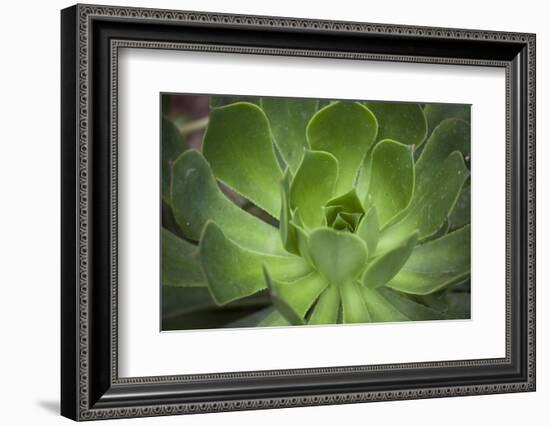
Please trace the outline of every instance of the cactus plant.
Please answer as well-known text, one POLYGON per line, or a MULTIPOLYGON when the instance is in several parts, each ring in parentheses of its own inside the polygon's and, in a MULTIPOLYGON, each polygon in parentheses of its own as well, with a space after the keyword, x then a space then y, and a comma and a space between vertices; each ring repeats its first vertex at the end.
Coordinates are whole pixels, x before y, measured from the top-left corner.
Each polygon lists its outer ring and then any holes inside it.
POLYGON ((164 227, 162 231, 162 296, 164 317, 187 314, 176 328, 200 328, 214 325, 200 318, 231 312, 243 314, 227 316, 213 326, 256 326, 357 323, 460 318, 469 318, 470 228, 469 154, 470 150, 469 105, 449 105, 344 101, 322 102, 306 99, 213 97, 201 151, 185 148, 182 135, 168 119, 162 122, 164 227), (227 194, 231 192, 261 213, 252 215, 227 194))

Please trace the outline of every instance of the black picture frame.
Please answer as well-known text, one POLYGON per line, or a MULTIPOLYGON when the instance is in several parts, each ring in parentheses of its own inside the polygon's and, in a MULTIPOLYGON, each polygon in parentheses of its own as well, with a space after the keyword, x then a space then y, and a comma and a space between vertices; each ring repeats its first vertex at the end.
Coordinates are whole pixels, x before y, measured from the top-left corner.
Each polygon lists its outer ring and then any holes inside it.
POLYGON ((329 21, 86 5, 76 5, 61 11, 62 90, 61 145, 62 174, 61 391, 61 414, 75 420, 84 420, 254 409, 528 391, 535 391, 535 34, 329 21), (120 47, 175 49, 319 57, 501 67, 506 70, 506 196, 507 200, 506 225, 506 354, 505 358, 368 366, 358 366, 183 376, 119 378, 117 363, 117 199, 116 128, 117 52, 120 47))

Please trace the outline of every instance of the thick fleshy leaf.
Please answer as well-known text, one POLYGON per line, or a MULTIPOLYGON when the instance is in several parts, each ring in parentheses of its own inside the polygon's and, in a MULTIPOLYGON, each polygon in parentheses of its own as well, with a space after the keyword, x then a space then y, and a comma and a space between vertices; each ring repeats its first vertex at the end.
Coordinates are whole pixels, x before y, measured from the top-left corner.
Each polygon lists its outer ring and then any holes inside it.
POLYGON ((321 225, 323 218, 323 207, 328 200, 332 197, 338 174, 338 164, 334 156, 326 152, 307 150, 292 182, 290 193, 290 197, 292 208, 300 210, 303 222, 307 227, 312 228, 321 225))
POLYGON ((174 215, 179 226, 186 237, 192 240, 198 241, 205 224, 209 220, 215 221, 231 239, 244 247, 258 251, 270 253, 286 253, 281 243, 278 230, 241 209, 227 198, 221 191, 205 158, 198 151, 190 150, 180 156, 174 164, 171 196, 174 215))
POLYGON ((471 195, 470 186, 465 186, 462 190, 456 203, 454 208, 449 217, 449 228, 452 230, 459 228, 465 225, 470 223, 470 217, 471 195))
POLYGON ((364 214, 360 213, 355 213, 341 212, 337 215, 343 220, 347 223, 352 231, 354 231, 358 226, 360 221, 364 214))
POLYGON ((470 318, 470 297, 471 293, 469 287, 469 279, 466 280, 453 285, 436 292, 426 295, 415 295, 414 299, 430 308, 439 312, 448 319, 465 319, 470 318), (461 290, 461 287, 465 287, 466 290, 461 290))
POLYGON ((409 294, 427 294, 432 293, 442 288, 465 278, 470 274, 470 226, 468 225, 447 235, 416 247, 401 270, 386 286, 409 294))
POLYGON ((433 129, 443 121, 443 120, 451 118, 457 118, 470 123, 470 115, 471 105, 463 104, 427 104, 424 109, 424 113, 426 117, 428 126, 428 136, 432 133, 433 129))
POLYGON ((361 291, 372 320, 374 322, 390 322, 407 321, 410 319, 385 298, 378 289, 371 289, 364 286, 361 291))
POLYGON ((335 102, 334 100, 328 99, 319 99, 318 102, 318 108, 319 110, 335 102))
POLYGON ((269 306, 253 313, 245 316, 235 321, 230 322, 224 325, 223 328, 237 328, 268 327, 287 326, 291 325, 273 306, 269 306))
POLYGON ((270 314, 260 321, 257 325, 257 327, 280 327, 292 325, 281 313, 274 309, 270 314))
POLYGON ((338 318, 338 314, 340 306, 340 295, 338 286, 334 285, 329 285, 320 296, 317 302, 313 308, 312 313, 309 319, 308 323, 313 325, 328 324, 335 324, 338 318))
POLYGON ((258 105, 260 104, 260 98, 252 96, 232 96, 211 96, 210 100, 210 104, 211 108, 216 108, 232 104, 239 102, 245 102, 252 103, 258 105))
POLYGON ((292 218, 291 203, 291 175, 288 168, 285 172, 281 181, 281 210, 279 220, 279 229, 283 247, 290 253, 299 254, 298 239, 296 227, 291 222, 292 218))
POLYGON ((162 197, 165 202, 170 203, 170 187, 173 163, 181 153, 182 153, 188 148, 183 137, 175 125, 169 120, 163 117, 162 121, 161 138, 161 155, 162 161, 161 165, 162 171, 162 197))
POLYGON ((365 266, 367 258, 367 248, 365 242, 354 234, 339 231, 329 228, 318 228, 311 233, 309 237, 309 252, 314 263, 318 271, 327 278, 330 284, 338 284, 352 280, 358 276, 365 266))
POLYGON ((374 114, 378 122, 378 133, 377 140, 392 139, 407 145, 419 146, 423 143, 426 136, 427 128, 427 122, 420 104, 404 103, 380 102, 369 102, 365 104, 374 114))
POLYGON ((418 192, 422 186, 430 183, 440 164, 453 152, 458 151, 462 154, 464 158, 468 158, 470 151, 470 126, 465 121, 457 119, 447 119, 438 125, 431 134, 416 164, 416 183, 415 187, 418 192))
POLYGON ((341 195, 331 199, 326 203, 326 207, 335 206, 341 206, 343 210, 339 210, 338 212, 343 211, 349 213, 358 213, 363 214, 364 212, 361 201, 358 196, 356 192, 355 187, 349 191, 341 195))
POLYGON ((377 216, 376 207, 372 207, 363 217, 358 225, 356 230, 356 234, 367 244, 368 253, 371 255, 375 253, 379 237, 379 225, 377 216))
POLYGON ((181 238, 185 238, 185 237, 176 221, 171 205, 167 202, 163 201, 161 207, 161 226, 173 234, 181 238))
POLYGON ((271 130, 276 144, 285 162, 290 168, 294 174, 299 166, 307 146, 306 137, 306 128, 309 121, 318 108, 318 101, 313 99, 271 98, 262 98, 260 104, 268 118, 271 126, 271 130))
POLYGON ((355 188, 359 199, 363 201, 365 207, 370 204, 366 202, 367 200, 369 186, 372 168, 373 156, 372 155, 375 145, 367 152, 367 153, 360 167, 357 178, 355 188))
POLYGON ((402 214, 397 222, 390 225, 381 233, 377 248, 377 255, 384 253, 396 246, 406 236, 416 231, 419 231, 419 239, 423 239, 438 231, 447 218, 454 206, 464 182, 469 174, 460 152, 455 151, 441 163, 439 169, 431 174, 431 178, 423 185, 417 188, 410 205, 402 214))
POLYGON ((341 214, 339 213, 334 221, 332 225, 333 228, 337 230, 353 232, 353 228, 351 226, 346 220, 342 218, 341 214))
POLYGON ((376 138, 378 125, 374 116, 366 107, 356 102, 335 102, 320 110, 314 115, 307 127, 307 136, 310 147, 314 150, 327 151, 334 155, 338 161, 339 167, 339 175, 335 190, 335 194, 342 194, 354 187, 358 171, 368 150, 376 138))
POLYGON ((413 152, 412 148, 408 146, 392 140, 386 139, 381 141, 373 148, 369 187, 368 191, 369 197, 368 204, 376 206, 378 218, 380 225, 384 226, 386 222, 406 207, 409 203, 413 194, 415 175, 413 152))
POLYGON ((361 291, 360 285, 355 282, 350 281, 340 285, 340 292, 342 304, 342 318, 344 323, 365 323, 371 321, 371 317, 361 291))
POLYGON ((447 218, 436 232, 430 235, 430 236, 421 240, 422 244, 426 243, 433 240, 437 239, 447 234, 450 228, 449 226, 449 222, 448 218, 447 218))
POLYGON ((334 205, 330 206, 324 206, 323 209, 324 215, 324 219, 323 223, 325 226, 332 227, 339 213, 343 211, 344 207, 340 205, 334 205))
POLYGON ((293 217, 290 223, 294 228, 296 233, 296 238, 298 250, 299 255, 303 257, 311 266, 315 266, 311 258, 309 251, 309 241, 308 243, 309 236, 302 222, 300 212, 298 208, 294 212, 293 217))
POLYGON ((180 238, 163 228, 162 227, 161 232, 162 253, 161 258, 161 269, 162 273, 161 278, 162 284, 168 286, 195 287, 207 285, 202 273, 200 262, 198 258, 198 247, 180 238))
POLYGON ((384 297, 404 315, 412 321, 431 320, 446 319, 446 316, 428 307, 414 301, 404 295, 389 288, 382 287, 376 290, 384 297))
POLYGON ((307 312, 328 285, 328 281, 316 271, 289 283, 271 278, 267 269, 263 270, 275 305, 287 318, 291 323, 303 323, 307 312), (288 313, 289 309, 293 312, 288 313))
POLYGON ((462 292, 447 292, 447 310, 445 313, 446 317, 450 319, 467 319, 471 318, 471 297, 470 293, 462 292))
POLYGON ((279 256, 263 254, 246 249, 231 241, 214 222, 209 222, 206 226, 200 244, 200 258, 203 271, 207 279, 209 288, 214 299, 220 305, 255 293, 266 288, 263 267, 267 268, 272 276, 280 280, 294 280, 311 272, 311 267, 301 258, 297 256, 279 256))
POLYGON ((201 309, 207 307, 212 307, 216 306, 207 287, 179 287, 166 285, 162 285, 161 289, 162 293, 161 294, 162 314, 163 318, 170 317, 201 309))
POLYGON ((280 212, 280 195, 278 183, 282 177, 282 173, 276 158, 273 147, 269 123, 263 111, 256 105, 249 103, 242 102, 214 109, 210 115, 208 126, 204 135, 203 148, 204 156, 210 163, 216 178, 276 218, 280 212))
POLYGON ((399 245, 371 261, 362 278, 362 281, 365 286, 371 288, 378 288, 389 282, 403 267, 411 255, 415 247, 418 240, 418 233, 416 232, 407 238, 399 245))

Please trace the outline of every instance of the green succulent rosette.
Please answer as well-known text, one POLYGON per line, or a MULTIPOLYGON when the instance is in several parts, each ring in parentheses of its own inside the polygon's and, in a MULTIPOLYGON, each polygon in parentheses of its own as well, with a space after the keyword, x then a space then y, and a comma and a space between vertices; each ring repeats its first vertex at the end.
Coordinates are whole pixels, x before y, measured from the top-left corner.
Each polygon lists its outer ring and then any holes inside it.
POLYGON ((322 104, 314 100, 271 98, 243 99, 214 97, 201 150, 185 150, 185 142, 170 122, 163 122, 163 196, 166 227, 162 229, 162 283, 163 317, 192 312, 214 312, 218 309, 244 309, 248 314, 221 323, 222 327, 385 322, 469 317, 470 225, 469 159, 470 151, 469 106, 341 101, 322 104), (263 219, 234 202, 223 188, 229 188, 265 213, 263 219))

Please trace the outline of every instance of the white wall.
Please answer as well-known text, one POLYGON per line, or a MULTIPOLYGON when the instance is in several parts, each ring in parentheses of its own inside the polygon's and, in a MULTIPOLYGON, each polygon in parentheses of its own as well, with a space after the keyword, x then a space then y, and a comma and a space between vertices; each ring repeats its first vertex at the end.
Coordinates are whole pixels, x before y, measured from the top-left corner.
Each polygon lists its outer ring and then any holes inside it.
MULTIPOLYGON (((59 9, 71 5, 68 1, 52 0, 46 2, 13 0, 2 5, 0 84, 0 184, 1 188, 0 229, 0 323, 2 340, 0 346, 0 386, 1 416, 3 424, 61 424, 69 422, 57 415, 59 387, 59 29, 59 9)), ((538 389, 536 393, 306 408, 150 419, 124 420, 119 424, 169 424, 210 425, 219 423, 244 425, 297 424, 312 421, 324 425, 358 421, 363 424, 454 425, 475 424, 485 420, 502 425, 515 425, 531 419, 533 424, 544 424, 550 399, 549 336, 550 326, 548 281, 550 277, 549 195, 545 188, 550 184, 550 169, 545 162, 550 159, 549 135, 550 127, 545 119, 550 115, 548 80, 550 73, 550 30, 543 0, 505 1, 464 0, 460 3, 422 0, 385 2, 342 0, 332 2, 281 0, 266 2, 248 0, 160 0, 107 1, 103 4, 123 4, 137 6, 391 23, 532 32, 537 32, 538 157, 538 389)))

